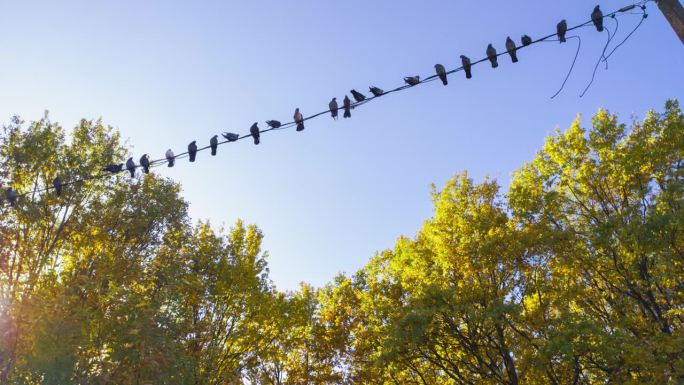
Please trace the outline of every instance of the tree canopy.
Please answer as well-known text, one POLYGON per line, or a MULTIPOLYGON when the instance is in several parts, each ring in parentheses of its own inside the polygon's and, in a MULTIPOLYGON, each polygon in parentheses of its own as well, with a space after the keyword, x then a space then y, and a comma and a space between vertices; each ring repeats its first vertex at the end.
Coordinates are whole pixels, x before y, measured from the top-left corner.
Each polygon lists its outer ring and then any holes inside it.
MULTIPOLYGON (((585 129, 579 118, 566 130, 550 136, 535 157, 516 172, 506 191, 491 178, 476 183, 465 171, 432 192, 434 212, 414 237, 400 237, 393 248, 378 253, 353 275, 341 274, 320 289, 304 284, 296 291, 281 292, 270 282, 260 229, 239 220, 229 229, 217 229, 207 222, 191 222, 178 184, 154 174, 140 175, 132 182, 119 177, 65 186, 61 197, 48 192, 24 194, 14 206, 0 206, 0 383, 5 384, 361 384, 684 384, 684 117, 677 101, 667 101, 663 112, 649 112, 644 120, 621 123, 615 115, 601 109, 585 129)), ((47 117, 27 124, 16 117, 0 134, 0 185, 30 192, 49 185, 57 174, 67 180, 89 175, 127 154, 118 132, 99 121, 82 121, 69 134, 47 117)))

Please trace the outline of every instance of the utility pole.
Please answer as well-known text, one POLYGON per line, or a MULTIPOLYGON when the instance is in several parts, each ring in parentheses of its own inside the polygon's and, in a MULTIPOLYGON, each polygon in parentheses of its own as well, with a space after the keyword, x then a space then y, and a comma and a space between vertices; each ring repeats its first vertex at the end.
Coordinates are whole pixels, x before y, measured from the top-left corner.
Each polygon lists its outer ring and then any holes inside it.
POLYGON ((658 0, 657 3, 659 8, 672 27, 675 32, 678 36, 684 45, 684 8, 681 3, 677 0, 658 0))

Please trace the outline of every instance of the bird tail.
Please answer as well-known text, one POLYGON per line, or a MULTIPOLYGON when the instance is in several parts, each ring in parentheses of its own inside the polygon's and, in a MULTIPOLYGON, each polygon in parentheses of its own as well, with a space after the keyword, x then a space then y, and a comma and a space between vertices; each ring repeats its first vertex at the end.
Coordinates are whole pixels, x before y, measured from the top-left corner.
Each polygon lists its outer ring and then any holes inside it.
POLYGON ((498 67, 498 63, 496 59, 493 59, 491 65, 492 63, 492 68, 496 68, 498 67))
POLYGON ((441 78, 443 79, 441 79, 443 83, 443 85, 446 85, 444 86, 448 85, 448 81, 445 75, 444 77, 441 78))
POLYGON ((304 124, 302 123, 298 123, 297 126, 296 131, 301 131, 305 129, 304 124))
POLYGON ((169 167, 173 167, 174 165, 174 161, 172 158, 170 161, 169 159, 168 166, 169 167))
POLYGON ((518 60, 517 55, 515 51, 512 51, 511 54, 512 62, 514 63, 518 62, 518 60))
POLYGON ((260 143, 260 138, 257 136, 255 136, 254 139, 254 144, 257 145, 260 143))
POLYGON ((189 159, 190 162, 194 162, 195 160, 195 154, 190 154, 189 159))
POLYGON ((470 69, 466 69, 465 71, 467 80, 472 78, 472 74, 470 69))
POLYGON ((350 118, 351 116, 351 115, 350 111, 345 111, 343 117, 346 118, 350 118))
POLYGON ((211 151, 211 155, 214 156, 215 156, 217 152, 216 148, 212 148, 211 151))
POLYGON ((143 169, 146 174, 149 173, 149 167, 147 166, 146 165, 143 169))

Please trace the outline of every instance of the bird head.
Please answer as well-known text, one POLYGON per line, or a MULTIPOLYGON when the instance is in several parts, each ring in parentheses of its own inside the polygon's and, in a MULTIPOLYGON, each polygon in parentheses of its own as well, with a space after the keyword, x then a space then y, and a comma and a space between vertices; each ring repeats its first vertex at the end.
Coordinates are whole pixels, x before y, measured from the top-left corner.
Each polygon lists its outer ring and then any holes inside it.
POLYGON ((600 6, 598 5, 596 5, 594 9, 594 12, 600 11, 600 6))
POLYGON ((469 59, 464 55, 460 55, 460 58, 464 60, 465 60, 469 59))
POLYGON ((211 138, 214 139, 218 138, 218 135, 215 135, 211 138))

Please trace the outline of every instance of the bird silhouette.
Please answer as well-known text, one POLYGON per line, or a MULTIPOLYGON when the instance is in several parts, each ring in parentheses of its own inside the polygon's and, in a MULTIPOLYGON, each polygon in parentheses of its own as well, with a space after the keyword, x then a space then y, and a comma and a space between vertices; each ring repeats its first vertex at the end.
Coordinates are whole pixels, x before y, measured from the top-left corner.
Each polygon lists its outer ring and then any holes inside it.
POLYGON ((302 114, 299 110, 297 107, 293 116, 295 123, 297 123, 296 131, 302 131, 305 129, 304 124, 304 119, 302 114))
POLYGON ((196 154, 198 149, 196 143, 196 141, 191 141, 193 142, 190 142, 187 148, 188 148, 189 160, 191 162, 195 162, 196 154))
POLYGON ((592 13, 591 12, 591 17, 592 21, 596 28, 598 32, 602 32, 604 28, 603 27, 603 14, 601 10, 599 5, 596 5, 592 13))
POLYGON ((523 46, 527 46, 531 44, 532 44, 532 39, 531 37, 527 35, 523 35, 521 38, 521 42, 523 46))
POLYGON ((175 160, 175 156, 174 152, 170 149, 168 149, 165 154, 168 164, 168 167, 173 167, 174 165, 175 160))
POLYGON ((10 205, 14 206, 15 205, 17 200, 17 196, 16 191, 10 187, 6 189, 5 194, 7 200, 9 201, 10 205))
POLYGON ((149 173, 150 164, 149 157, 147 154, 144 154, 140 159, 139 161, 141 166, 142 166, 144 173, 149 173))
POLYGON ((217 152, 218 142, 218 135, 215 135, 210 138, 211 155, 214 156, 215 156, 217 152))
POLYGON ((254 140, 254 144, 257 145, 260 143, 260 130, 256 121, 250 128, 250 133, 254 140))
POLYGON ((448 83, 447 76, 445 67, 441 64, 435 64, 434 66, 436 73, 442 82, 445 87, 448 83))
POLYGON ((369 89, 370 92, 376 97, 382 96, 384 93, 385 92, 381 89, 375 86, 370 86, 369 89))
POLYGON ((350 91, 352 95, 356 102, 361 102, 365 100, 366 99, 365 95, 353 89, 350 91))
POLYGON ((498 67, 497 56, 497 55, 495 48, 491 45, 493 44, 489 44, 487 48, 486 53, 488 58, 491 63, 492 68, 494 68, 498 67))
POLYGON ((336 120, 338 117, 338 108, 339 110, 338 104, 336 100, 336 97, 333 97, 331 101, 329 103, 329 108, 331 115, 332 118, 336 120))
POLYGON ((560 43, 566 42, 566 37, 565 37, 567 30, 567 23, 565 19, 562 19, 557 25, 557 34, 559 38, 560 43))
POLYGON ((472 78, 471 67, 471 61, 468 57, 464 55, 460 55, 460 56, 462 63, 463 68, 467 79, 468 79, 472 78))
POLYGON ((123 170, 123 164, 111 164, 106 166, 103 169, 103 171, 107 171, 111 173, 117 173, 123 170))
POLYGON ((414 86, 420 83, 420 77, 418 76, 413 76, 411 77, 404 77, 404 80, 408 85, 413 86, 414 86))
POLYGON ((126 167, 130 174, 130 177, 133 178, 135 177, 135 171, 136 167, 135 162, 134 162, 132 157, 129 157, 126 162, 126 167))
POLYGON ((508 52, 511 57, 512 62, 514 63, 518 62, 517 53, 517 48, 515 42, 509 37, 507 37, 506 44, 506 48, 508 52))
POLYGON ((346 118, 350 118, 351 116, 351 101, 346 94, 345 97, 343 101, 344 112, 343 117, 346 118))
POLYGON ((239 135, 235 133, 225 132, 222 135, 224 138, 230 142, 233 142, 238 140, 239 139, 239 135))
POLYGON ((56 195, 59 196, 62 194, 63 183, 60 177, 58 176, 54 178, 52 183, 55 190, 56 195))
POLYGON ((267 119, 266 124, 273 129, 277 129, 281 127, 281 122, 276 120, 268 120, 267 119))

